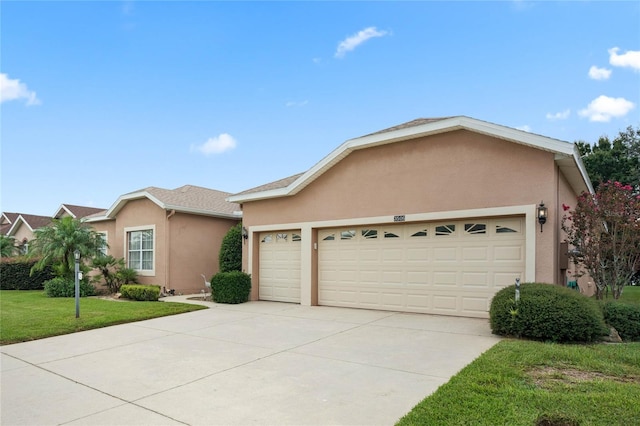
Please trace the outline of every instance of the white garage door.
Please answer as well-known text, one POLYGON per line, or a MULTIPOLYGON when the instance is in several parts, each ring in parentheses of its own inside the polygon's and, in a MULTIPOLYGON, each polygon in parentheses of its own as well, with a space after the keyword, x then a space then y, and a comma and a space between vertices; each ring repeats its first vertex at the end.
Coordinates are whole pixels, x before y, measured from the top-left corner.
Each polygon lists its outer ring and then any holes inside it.
POLYGON ((525 249, 524 218, 458 220, 434 223, 347 227, 319 231, 318 278, 319 304, 326 305, 478 317, 487 317, 491 299, 498 290, 525 276, 525 249))
POLYGON ((265 300, 300 303, 300 270, 301 248, 301 234, 299 230, 267 232, 260 234, 259 243, 259 300, 265 300))

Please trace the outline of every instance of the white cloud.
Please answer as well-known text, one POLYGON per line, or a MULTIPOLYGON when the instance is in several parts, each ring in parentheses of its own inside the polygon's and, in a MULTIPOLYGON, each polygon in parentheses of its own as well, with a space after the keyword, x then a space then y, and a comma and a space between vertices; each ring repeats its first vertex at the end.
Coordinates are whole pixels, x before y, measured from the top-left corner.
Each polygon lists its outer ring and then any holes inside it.
POLYGON ((335 53, 335 57, 340 58, 344 57, 346 53, 353 50, 360 45, 366 41, 372 38, 385 36, 389 34, 387 31, 380 31, 375 28, 377 27, 369 27, 365 29, 360 31, 356 34, 351 36, 340 42, 335 53))
POLYGON ((611 70, 604 68, 599 68, 596 66, 591 66, 589 70, 588 74, 591 79, 598 80, 607 80, 611 76, 612 70, 611 70))
POLYGON ((234 149, 236 146, 236 142, 234 138, 230 135, 226 133, 223 133, 216 137, 210 138, 207 141, 200 145, 191 145, 191 152, 196 151, 200 152, 206 156, 214 154, 218 154, 234 149))
POLYGON ((610 54, 609 63, 614 66, 625 67, 629 67, 637 71, 640 71, 640 51, 627 51, 626 53, 619 55, 618 52, 620 50, 617 46, 608 50, 609 54, 610 54))
POLYGON ((26 100, 26 105, 30 106, 35 105, 40 105, 41 103, 34 91, 30 91, 24 83, 22 83, 17 79, 9 79, 7 74, 1 72, 0 77, 0 102, 4 102, 23 99, 26 100))
POLYGON ((587 108, 579 111, 578 114, 583 117, 587 117, 589 121, 602 122, 609 122, 611 118, 624 116, 635 107, 634 103, 623 98, 614 98, 602 95, 590 102, 587 108))
POLYGON ((554 113, 556 114, 548 113, 546 114, 546 118, 553 121, 558 120, 562 120, 567 119, 570 115, 570 109, 566 109, 566 110, 560 112, 554 113))
POLYGON ((518 130, 521 130, 527 132, 531 132, 532 129, 531 128, 529 125, 523 125, 515 128, 518 130))
POLYGON ((285 103, 285 106, 288 107, 302 107, 308 104, 308 100, 303 100, 305 101, 289 101, 285 103))

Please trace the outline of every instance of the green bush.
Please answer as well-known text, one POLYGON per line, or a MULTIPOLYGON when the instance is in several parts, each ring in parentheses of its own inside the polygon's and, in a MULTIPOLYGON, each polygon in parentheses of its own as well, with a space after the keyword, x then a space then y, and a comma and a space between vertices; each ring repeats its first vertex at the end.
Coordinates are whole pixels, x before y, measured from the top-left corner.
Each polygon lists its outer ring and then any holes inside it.
POLYGON ((43 290, 45 281, 52 279, 54 275, 51 267, 47 267, 40 271, 35 271, 31 275, 31 270, 38 259, 27 259, 24 257, 15 257, 11 258, 3 258, 0 262, 0 289, 5 290, 43 290))
POLYGON ((121 297, 133 300, 140 301, 157 301, 159 297, 160 293, 160 285, 122 285, 120 288, 121 297))
POLYGON ((515 303, 515 285, 504 288, 495 295, 491 303, 490 312, 490 319, 491 329, 494 334, 520 337, 543 341, 564 342, 589 342, 597 340, 608 333, 601 310, 595 300, 588 298, 577 292, 557 285, 534 283, 523 283, 520 288, 520 300, 515 303))
POLYGON ((213 301, 219 303, 235 304, 247 302, 251 289, 251 276, 241 271, 232 271, 230 272, 221 272, 213 276, 211 280, 212 292, 213 301))
POLYGON ((242 271, 242 224, 239 223, 231 228, 223 238, 219 254, 219 272, 242 271))
POLYGON ((608 301, 602 305, 603 314, 607 324, 615 328, 621 338, 625 341, 640 341, 640 305, 626 303, 618 301, 608 301))
MULTIPOLYGON (((44 283, 44 290, 48 297, 75 297, 75 282, 62 277, 56 277, 50 280, 49 280, 44 283)), ((79 284, 80 296, 81 297, 91 296, 95 294, 95 288, 85 280, 80 280, 79 284)))

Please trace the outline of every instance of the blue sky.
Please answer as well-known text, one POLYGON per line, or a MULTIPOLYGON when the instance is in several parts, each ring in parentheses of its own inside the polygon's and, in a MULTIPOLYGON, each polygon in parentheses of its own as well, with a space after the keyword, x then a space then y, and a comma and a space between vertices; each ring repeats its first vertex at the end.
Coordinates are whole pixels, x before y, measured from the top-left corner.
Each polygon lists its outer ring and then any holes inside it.
POLYGON ((1 211, 51 215, 63 203, 108 208, 122 194, 149 186, 175 188, 188 183, 235 193, 306 170, 344 141, 417 118, 465 115, 563 140, 595 142, 602 134, 612 137, 628 126, 640 126, 640 2, 609 2, 195 2, 25 2, 3 1, 0 6, 1 162, 1 211))

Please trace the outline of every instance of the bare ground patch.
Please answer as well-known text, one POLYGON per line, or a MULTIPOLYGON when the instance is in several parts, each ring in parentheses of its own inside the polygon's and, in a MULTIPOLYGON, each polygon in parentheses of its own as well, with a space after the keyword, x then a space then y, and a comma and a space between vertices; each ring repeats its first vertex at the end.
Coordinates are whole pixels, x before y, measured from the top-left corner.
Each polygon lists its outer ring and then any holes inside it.
POLYGON ((560 384, 569 386, 576 385, 586 382, 597 381, 614 381, 620 383, 640 383, 640 377, 636 376, 614 376, 595 371, 588 371, 580 370, 568 367, 560 368, 556 367, 544 366, 529 371, 528 374, 533 380, 536 386, 543 388, 548 388, 554 385, 560 384))

